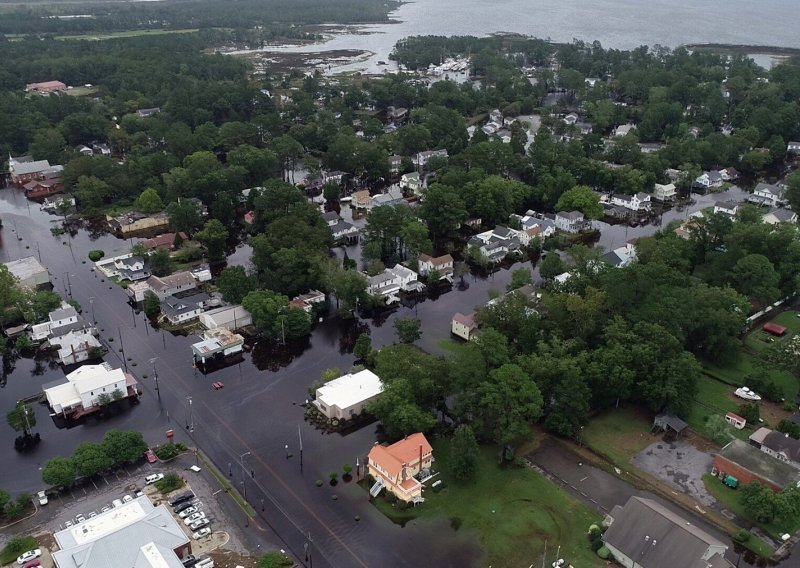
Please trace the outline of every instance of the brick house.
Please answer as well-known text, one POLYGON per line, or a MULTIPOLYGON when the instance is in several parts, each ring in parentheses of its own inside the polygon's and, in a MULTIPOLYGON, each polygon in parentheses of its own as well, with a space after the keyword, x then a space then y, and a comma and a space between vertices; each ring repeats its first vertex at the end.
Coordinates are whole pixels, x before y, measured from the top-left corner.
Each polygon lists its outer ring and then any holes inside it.
POLYGON ((800 470, 763 452, 757 448, 743 441, 737 439, 732 441, 724 447, 714 456, 712 473, 721 478, 730 475, 738 479, 741 484, 750 484, 756 481, 771 488, 777 493, 788 487, 792 486, 800 481, 800 470))

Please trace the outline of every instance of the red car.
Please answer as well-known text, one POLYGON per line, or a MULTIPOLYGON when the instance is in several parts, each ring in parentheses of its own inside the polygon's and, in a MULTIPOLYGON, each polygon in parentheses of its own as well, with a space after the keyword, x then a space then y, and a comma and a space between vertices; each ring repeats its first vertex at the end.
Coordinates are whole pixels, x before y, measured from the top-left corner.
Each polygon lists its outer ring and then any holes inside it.
POLYGON ((146 460, 150 463, 154 463, 158 460, 156 456, 152 450, 148 449, 145 453, 146 460))
POLYGON ((41 563, 38 559, 37 560, 33 560, 25 564, 23 568, 37 568, 41 567, 41 563))
POLYGON ((224 386, 225 385, 221 382, 214 382, 213 384, 212 382, 212 387, 216 390, 222 389, 224 386))

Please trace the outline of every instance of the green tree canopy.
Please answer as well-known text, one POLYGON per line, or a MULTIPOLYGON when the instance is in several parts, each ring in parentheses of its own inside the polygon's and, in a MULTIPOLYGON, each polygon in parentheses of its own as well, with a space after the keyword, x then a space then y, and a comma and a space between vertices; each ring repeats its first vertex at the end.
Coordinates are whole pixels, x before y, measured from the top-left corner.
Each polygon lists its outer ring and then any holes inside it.
POLYGON ((578 185, 563 193, 558 200, 556 207, 556 211, 572 211, 576 210, 582 212, 588 219, 600 219, 603 215, 603 208, 599 200, 599 195, 593 191, 590 187, 583 185, 578 185))

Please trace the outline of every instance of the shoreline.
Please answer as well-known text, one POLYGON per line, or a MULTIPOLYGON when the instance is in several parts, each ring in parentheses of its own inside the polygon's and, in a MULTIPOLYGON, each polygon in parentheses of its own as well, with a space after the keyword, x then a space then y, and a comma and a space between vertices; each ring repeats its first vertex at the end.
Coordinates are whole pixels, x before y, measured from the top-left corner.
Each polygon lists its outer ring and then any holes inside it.
POLYGON ((789 57, 793 56, 800 55, 800 48, 796 48, 776 46, 760 45, 736 44, 710 43, 693 43, 691 44, 683 44, 682 46, 689 50, 699 50, 748 54, 755 54, 781 56, 789 57))

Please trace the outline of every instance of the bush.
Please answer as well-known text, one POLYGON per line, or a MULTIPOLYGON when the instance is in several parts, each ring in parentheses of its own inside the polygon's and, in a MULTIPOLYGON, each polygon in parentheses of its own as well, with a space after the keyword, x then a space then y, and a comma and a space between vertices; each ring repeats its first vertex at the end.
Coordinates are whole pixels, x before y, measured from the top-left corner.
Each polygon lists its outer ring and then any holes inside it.
POLYGON ((173 458, 177 456, 180 452, 176 445, 171 444, 167 444, 156 449, 155 453, 159 459, 164 460, 168 460, 173 458))
POLYGON ((604 545, 602 539, 596 539, 591 541, 590 546, 591 550, 596 553, 602 548, 604 547, 604 545))
POLYGON ((596 551, 597 556, 604 560, 606 560, 610 558, 611 554, 610 550, 607 547, 603 546, 596 551))
POLYGON ((184 444, 179 442, 175 444, 174 444, 177 449, 181 451, 187 451, 188 449, 188 447, 184 444))
POLYGON ((15 561, 18 556, 27 551, 37 548, 38 544, 37 540, 31 536, 26 536, 22 537, 15 537, 9 540, 5 547, 0 552, 0 565, 10 564, 15 561))
POLYGON ((272 552, 263 556, 259 561, 258 568, 280 568, 294 565, 294 561, 286 554, 279 552, 272 552))
POLYGON ((742 529, 734 536, 734 540, 740 543, 744 543, 750 540, 751 536, 751 533, 745 529, 742 529))
POLYGON ((161 480, 155 483, 156 488, 163 494, 167 494, 184 486, 185 482, 180 476, 175 473, 169 473, 161 480))
POLYGON ((88 257, 91 261, 96 262, 103 258, 105 253, 101 250, 93 250, 88 253, 88 257))

